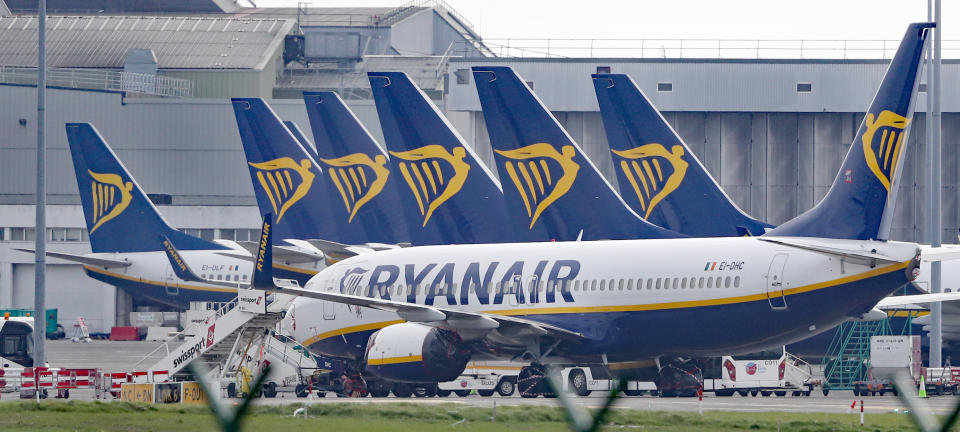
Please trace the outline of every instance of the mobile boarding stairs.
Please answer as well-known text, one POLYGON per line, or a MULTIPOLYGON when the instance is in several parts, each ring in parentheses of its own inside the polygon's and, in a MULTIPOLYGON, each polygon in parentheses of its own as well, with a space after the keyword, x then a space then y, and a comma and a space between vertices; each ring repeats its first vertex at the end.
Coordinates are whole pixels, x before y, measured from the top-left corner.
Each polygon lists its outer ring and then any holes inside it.
MULTIPOLYGON (((185 368, 196 360, 208 372, 206 378, 222 382, 226 378, 233 378, 245 361, 258 358, 262 359, 265 353, 293 351, 293 347, 277 347, 285 344, 271 336, 283 316, 283 312, 295 297, 284 294, 270 294, 256 290, 241 290, 239 297, 225 304, 206 320, 192 324, 163 343, 134 366, 135 376, 140 376, 142 382, 155 382, 185 380, 192 376, 185 368), (141 369, 162 350, 165 356, 145 370, 141 369), (259 293, 264 304, 257 305, 254 301, 245 299, 256 298, 259 293)), ((271 355, 271 362, 275 363, 278 358, 299 370, 301 359, 284 355, 271 355)))

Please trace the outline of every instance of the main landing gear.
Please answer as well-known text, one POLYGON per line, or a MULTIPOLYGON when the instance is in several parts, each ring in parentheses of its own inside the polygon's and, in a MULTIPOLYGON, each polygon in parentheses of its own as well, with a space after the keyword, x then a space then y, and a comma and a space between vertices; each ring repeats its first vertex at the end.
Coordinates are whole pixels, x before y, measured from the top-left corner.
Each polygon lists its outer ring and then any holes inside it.
POLYGON ((535 398, 538 396, 543 396, 547 398, 557 397, 555 393, 551 392, 547 382, 547 372, 545 366, 535 363, 528 366, 523 367, 518 376, 517 383, 517 387, 522 398, 535 398))

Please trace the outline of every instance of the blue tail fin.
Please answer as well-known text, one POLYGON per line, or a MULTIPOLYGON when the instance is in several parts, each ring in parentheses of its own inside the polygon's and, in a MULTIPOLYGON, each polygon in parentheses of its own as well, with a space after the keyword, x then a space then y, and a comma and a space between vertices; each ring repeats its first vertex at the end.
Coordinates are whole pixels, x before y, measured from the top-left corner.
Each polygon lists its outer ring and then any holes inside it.
POLYGON ((265 102, 258 98, 233 98, 233 105, 240 134, 258 203, 262 215, 269 213, 276 215, 274 235, 279 238, 310 239, 316 238, 351 244, 366 243, 365 233, 357 227, 350 227, 345 221, 342 227, 330 208, 334 202, 329 196, 324 177, 317 163, 265 102))
POLYGON ((934 27, 933 23, 916 23, 910 25, 886 73, 841 167, 839 174, 825 197, 812 209, 768 232, 767 235, 817 237, 847 239, 888 239, 896 201, 898 180, 902 171, 900 166, 906 153, 909 126, 913 116, 916 88, 928 28, 934 27))
POLYGON ((370 72, 369 77, 387 147, 391 156, 392 171, 402 180, 398 187, 412 242, 419 244, 491 243, 523 240, 513 236, 500 185, 421 90, 403 73, 370 72))
POLYGON ((521 214, 530 230, 540 226, 546 227, 551 237, 560 240, 575 240, 582 231, 583 239, 675 238, 678 234, 646 222, 629 208, 578 146, 524 82, 510 67, 484 67, 472 68, 484 116, 508 203, 514 213, 521 214))
POLYGON ((762 234, 770 225, 747 216, 728 197, 696 157, 631 78, 623 74, 593 74, 593 81, 622 196, 631 208, 651 223, 689 235, 703 237, 737 236, 737 226, 747 228, 750 232, 762 234))
POLYGON ((164 250, 157 240, 157 234, 166 236, 178 250, 221 250, 226 248, 215 243, 188 235, 170 227, 96 129, 90 123, 66 123, 66 132, 75 169, 80 195, 93 252, 139 252, 164 250))
POLYGON ((410 242, 402 212, 397 210, 401 208, 397 188, 397 177, 392 175, 389 166, 389 158, 337 94, 333 92, 304 92, 304 98, 318 154, 316 160, 322 165, 328 180, 329 195, 335 202, 331 204, 335 213, 340 212, 348 223, 361 226, 366 232, 370 241, 393 244, 410 242))
POLYGON ((275 288, 275 283, 273 279, 273 267, 272 256, 274 226, 272 216, 270 212, 263 214, 262 226, 258 251, 257 256, 254 257, 254 267, 251 288, 260 289, 271 289, 275 288))
POLYGON ((292 121, 285 121, 282 122, 300 144, 310 157, 318 161, 318 155, 315 147, 306 137, 304 133, 296 123, 292 121))

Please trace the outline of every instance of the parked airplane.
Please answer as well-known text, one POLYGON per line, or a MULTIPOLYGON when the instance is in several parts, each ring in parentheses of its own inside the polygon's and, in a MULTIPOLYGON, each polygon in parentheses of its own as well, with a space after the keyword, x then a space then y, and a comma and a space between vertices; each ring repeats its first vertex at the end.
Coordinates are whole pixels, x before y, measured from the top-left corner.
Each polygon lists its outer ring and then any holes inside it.
MULTIPOLYGON (((904 156, 920 61, 930 22, 910 25, 827 196, 811 210, 760 237, 684 238, 642 240, 432 246, 391 250, 349 258, 322 270, 304 289, 276 286, 270 274, 270 238, 266 235, 255 281, 256 286, 307 297, 295 301, 284 321, 294 338, 318 353, 351 359, 358 366, 389 381, 436 382, 455 378, 471 358, 523 358, 532 362, 520 372, 521 392, 529 396, 544 392, 540 383, 545 363, 605 364, 662 358, 673 354, 711 356, 760 350, 802 339, 882 306, 933 301, 957 297, 957 293, 884 298, 914 278, 922 250, 917 244, 888 241, 901 165, 904 156)), ((553 134, 549 138, 564 145, 558 157, 577 162, 582 157, 567 136, 553 134)), ((499 68, 484 68, 476 75, 489 83, 505 78, 510 86, 516 75, 499 68)), ((543 111, 526 109, 511 118, 518 124, 533 124, 528 115, 543 120, 543 111)), ((501 98, 495 98, 499 112, 508 111, 501 98)), ((526 153, 548 154, 546 150, 527 148, 526 153)), ((928 260, 942 259, 932 250, 928 260)))
POLYGON ((675 238, 683 235, 654 225, 642 219, 628 206, 521 78, 510 67, 485 66, 473 68, 474 78, 501 180, 506 186, 504 193, 511 211, 521 216, 528 231, 544 226, 549 232, 550 238, 559 240, 632 239, 675 238))
POLYGON ((733 203, 686 144, 630 77, 624 74, 594 74, 592 77, 623 200, 635 211, 650 222, 659 226, 696 237, 711 237, 748 235, 760 235, 773 226, 748 216, 733 203))
POLYGON ((229 241, 212 242, 188 235, 170 227, 96 129, 90 123, 67 123, 66 131, 77 179, 80 196, 93 254, 77 255, 48 251, 47 256, 81 263, 90 277, 118 287, 132 295, 159 303, 185 307, 192 301, 229 301, 236 297, 236 285, 249 285, 252 265, 248 252, 229 241), (172 248, 181 250, 180 261, 189 263, 206 281, 185 279, 178 276, 179 266, 172 265, 166 251, 172 248), (246 259, 227 256, 223 253, 246 255, 246 259))

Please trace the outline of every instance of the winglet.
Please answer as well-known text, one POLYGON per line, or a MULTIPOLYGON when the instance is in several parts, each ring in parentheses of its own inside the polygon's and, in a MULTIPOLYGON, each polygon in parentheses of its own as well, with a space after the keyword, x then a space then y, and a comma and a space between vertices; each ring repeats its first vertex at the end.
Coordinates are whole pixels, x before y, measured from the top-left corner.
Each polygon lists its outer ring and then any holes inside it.
POLYGON ((272 262, 272 238, 273 222, 271 213, 265 213, 260 236, 260 243, 254 267, 253 279, 253 283, 252 287, 258 289, 275 289, 275 284, 273 279, 272 262))
POLYGON ((167 257, 176 276, 185 281, 200 282, 204 282, 204 280, 197 276, 188 265, 167 236, 163 234, 159 234, 161 245, 167 257))

